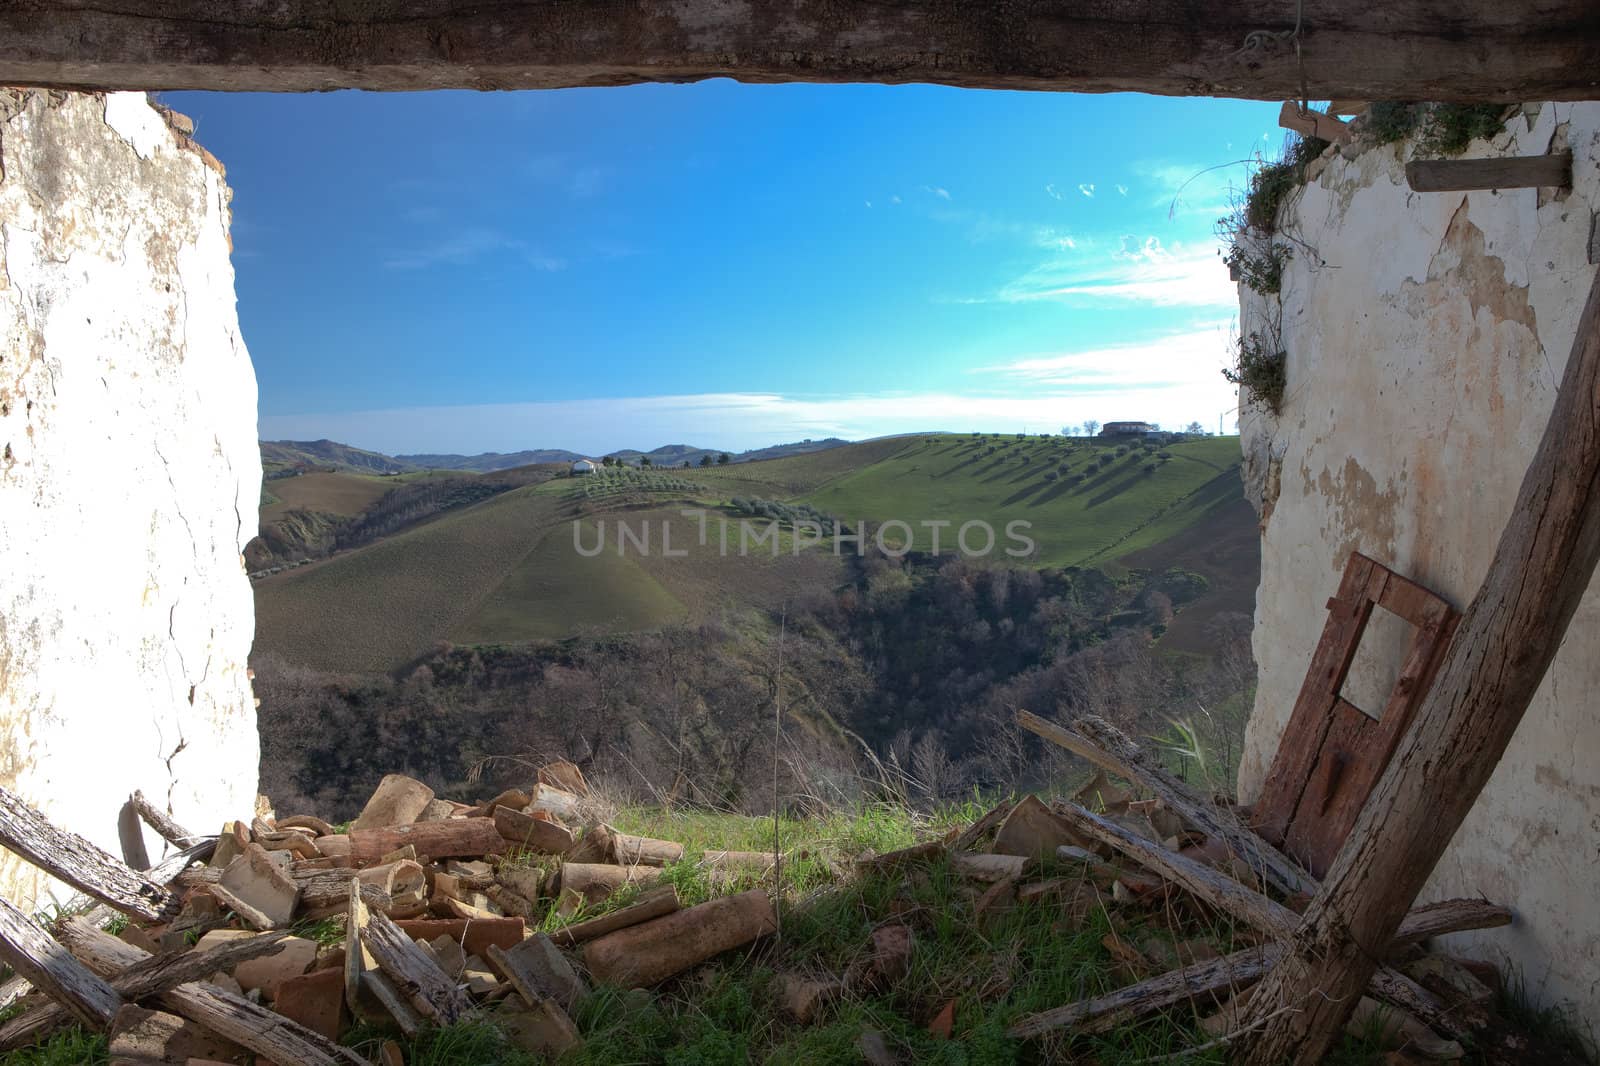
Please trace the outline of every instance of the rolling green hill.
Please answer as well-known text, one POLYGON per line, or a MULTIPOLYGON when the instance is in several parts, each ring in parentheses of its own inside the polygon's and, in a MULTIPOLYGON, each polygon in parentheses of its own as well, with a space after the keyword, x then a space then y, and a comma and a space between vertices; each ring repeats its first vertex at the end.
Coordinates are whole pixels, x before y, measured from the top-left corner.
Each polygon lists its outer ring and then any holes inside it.
POLYGON ((1202 525, 1221 531, 1253 526, 1241 511, 1238 438, 1207 438, 1150 448, 1062 438, 922 435, 871 441, 741 465, 652 471, 609 469, 587 477, 562 477, 508 491, 355 550, 257 582, 258 646, 324 670, 391 671, 445 641, 466 644, 514 643, 591 632, 625 632, 717 617, 728 609, 771 608, 806 590, 833 589, 848 578, 848 565, 827 543, 798 546, 787 523, 778 540, 740 547, 739 521, 756 510, 792 516, 799 506, 838 518, 849 528, 898 520, 913 528, 913 549, 927 550, 925 521, 949 522, 940 547, 949 554, 962 523, 985 520, 1002 539, 1007 522, 1026 522, 1038 549, 1028 561, 991 555, 998 562, 1046 567, 1150 565, 1126 560, 1180 541, 1183 531, 1202 525), (604 529, 605 549, 591 559, 574 544, 573 521, 590 552, 604 529), (706 511, 708 535, 702 545, 698 521, 680 514, 687 507, 706 511), (617 523, 626 523, 635 538, 619 552, 617 523), (720 547, 723 524, 730 530, 729 548, 720 547), (664 530, 674 554, 664 553, 664 530), (649 529, 648 551, 639 539, 649 529))

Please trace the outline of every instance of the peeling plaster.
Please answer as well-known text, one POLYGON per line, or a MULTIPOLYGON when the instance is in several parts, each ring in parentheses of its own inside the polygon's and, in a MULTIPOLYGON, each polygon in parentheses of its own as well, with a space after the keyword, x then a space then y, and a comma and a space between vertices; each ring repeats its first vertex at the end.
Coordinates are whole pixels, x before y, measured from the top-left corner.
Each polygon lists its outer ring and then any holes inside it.
MULTIPOLYGON (((1260 676, 1239 774, 1241 799, 1255 799, 1302 682, 1349 550, 1362 550, 1465 607, 1477 591, 1544 428, 1595 268, 1586 261, 1589 218, 1600 204, 1600 103, 1545 105, 1525 109, 1492 144, 1474 143, 1467 157, 1540 152, 1567 142, 1575 153, 1574 189, 1559 199, 1528 189, 1442 194, 1413 194, 1402 176, 1412 145, 1350 150, 1355 158, 1336 157, 1293 203, 1281 223, 1318 252, 1293 258, 1285 265, 1280 306, 1290 385, 1280 416, 1254 413, 1241 424, 1247 486, 1262 515, 1262 564, 1253 640, 1260 676)), ((1590 588, 1572 622, 1564 644, 1504 758, 1424 890, 1423 901, 1480 894, 1513 907, 1513 927, 1446 938, 1446 949, 1512 963, 1543 1002, 1569 1005, 1600 1031, 1600 906, 1594 902, 1600 863, 1600 590, 1590 588)), ((1263 296, 1241 289, 1241 321, 1278 313, 1263 296)), ((1394 654, 1391 647, 1371 650, 1374 664, 1394 654)))

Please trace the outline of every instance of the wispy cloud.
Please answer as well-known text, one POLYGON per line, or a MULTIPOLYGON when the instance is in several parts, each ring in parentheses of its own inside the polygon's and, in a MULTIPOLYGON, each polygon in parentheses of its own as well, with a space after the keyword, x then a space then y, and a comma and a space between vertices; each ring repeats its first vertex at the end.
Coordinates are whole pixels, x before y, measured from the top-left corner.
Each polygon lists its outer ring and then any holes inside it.
POLYGON ((1127 186, 1119 183, 1115 185, 1116 190, 1120 196, 1127 196, 1129 191, 1127 186))
POLYGON ((1078 185, 1078 191, 1086 197, 1093 198, 1095 190, 1095 185, 1091 183, 1083 183, 1078 185))
POLYGON ((1050 183, 1045 186, 1045 191, 1050 197, 1059 201, 1063 199, 1063 195, 1054 183, 1050 183))
POLYGON ((1233 320, 1229 318, 1198 322, 1185 329, 1135 343, 1027 355, 1007 362, 982 368, 980 372, 1003 380, 1043 388, 1137 391, 1179 386, 1210 386, 1212 376, 1222 379, 1218 372, 1226 356, 1233 320))
POLYGON ((491 228, 469 227, 391 255, 383 261, 385 268, 395 270, 417 270, 440 266, 463 266, 490 256, 507 255, 520 259, 524 264, 536 270, 551 272, 564 269, 567 265, 564 259, 546 254, 522 240, 491 228))
POLYGON ((902 198, 897 194, 895 194, 890 196, 890 203, 893 204, 898 205, 902 203, 902 198))
POLYGON ((937 186, 925 185, 924 190, 936 197, 946 201, 951 201, 952 197, 949 191, 945 188, 937 186))
POLYGON ((1238 295, 1211 244, 1164 246, 1158 239, 1125 237, 1117 250, 1108 255, 1077 250, 1071 242, 1060 246, 1074 253, 1056 256, 1002 287, 993 299, 1008 303, 1054 301, 1089 306, 1135 302, 1159 307, 1234 307, 1238 295))
POLYGON ((564 447, 589 453, 678 442, 739 449, 827 435, 855 439, 932 430, 1047 431, 1086 419, 1138 418, 1178 426, 1198 418, 1209 425, 1235 402, 1235 394, 1218 372, 1226 354, 1226 328, 1207 325, 1138 345, 1032 355, 1007 360, 984 371, 985 385, 966 391, 822 394, 724 393, 579 399, 540 402, 409 408, 307 415, 262 415, 261 430, 264 439, 335 439, 389 453, 510 451, 536 447, 564 447))
POLYGON ((1136 169, 1142 178, 1141 197, 1146 186, 1150 189, 1149 205, 1163 209, 1173 218, 1185 216, 1202 218, 1208 222, 1223 215, 1229 210, 1234 188, 1244 176, 1244 160, 1205 163, 1165 160, 1136 163, 1136 169))

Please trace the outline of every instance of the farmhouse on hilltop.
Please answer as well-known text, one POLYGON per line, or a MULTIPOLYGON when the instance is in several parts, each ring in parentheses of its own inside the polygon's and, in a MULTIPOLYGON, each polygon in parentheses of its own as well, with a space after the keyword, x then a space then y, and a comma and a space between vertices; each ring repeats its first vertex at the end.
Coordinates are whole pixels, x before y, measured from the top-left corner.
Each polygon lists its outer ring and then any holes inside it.
POLYGON ((1099 435, 1105 437, 1141 436, 1157 431, 1157 426, 1141 421, 1119 421, 1104 423, 1099 435))
POLYGON ((601 464, 597 461, 585 458, 581 458, 572 462, 570 469, 570 473, 575 476, 582 475, 593 474, 600 468, 601 464))

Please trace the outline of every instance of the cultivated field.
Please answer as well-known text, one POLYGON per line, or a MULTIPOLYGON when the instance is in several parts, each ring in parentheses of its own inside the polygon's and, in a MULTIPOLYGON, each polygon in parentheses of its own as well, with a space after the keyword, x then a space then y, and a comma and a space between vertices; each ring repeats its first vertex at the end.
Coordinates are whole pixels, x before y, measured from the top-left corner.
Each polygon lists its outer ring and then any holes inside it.
MULTIPOLYGON (((898 519, 913 525, 916 549, 929 548, 922 520, 948 521, 941 547, 948 553, 962 522, 985 520, 999 533, 996 561, 1042 566, 1185 566, 1224 580, 1231 595, 1215 609, 1248 609, 1249 575, 1224 559, 1189 559, 1184 531, 1204 527, 1213 541, 1237 525, 1253 536, 1253 523, 1241 515, 1237 438, 1207 438, 1160 448, 1060 438, 935 435, 885 439, 773 460, 705 468, 609 469, 584 478, 561 477, 501 494, 351 552, 257 582, 258 646, 323 670, 362 672, 391 671, 445 641, 474 644, 513 643, 593 632, 635 632, 673 622, 718 618, 731 609, 773 609, 802 593, 834 589, 849 578, 848 564, 827 542, 795 552, 791 527, 784 525, 775 558, 769 542, 740 549, 738 522, 753 508, 812 507, 849 525, 898 519), (1038 551, 1029 561, 1005 557, 1005 524, 1025 520, 1038 551), (582 541, 592 550, 602 525, 608 538, 603 553, 588 559, 574 547, 572 521, 582 520, 582 541), (700 544, 697 521, 681 516, 686 507, 707 511, 707 543, 700 544), (627 522, 636 537, 619 555, 617 522, 627 522), (660 537, 670 523, 674 556, 667 557, 660 537), (719 528, 729 522, 729 548, 721 549, 719 528), (646 527, 652 540, 646 553, 636 541, 646 527)), ((283 505, 359 507, 362 495, 392 487, 395 479, 318 473, 273 483, 274 493, 289 492, 283 505)), ((1188 643, 1198 634, 1177 633, 1173 643, 1188 643)))

